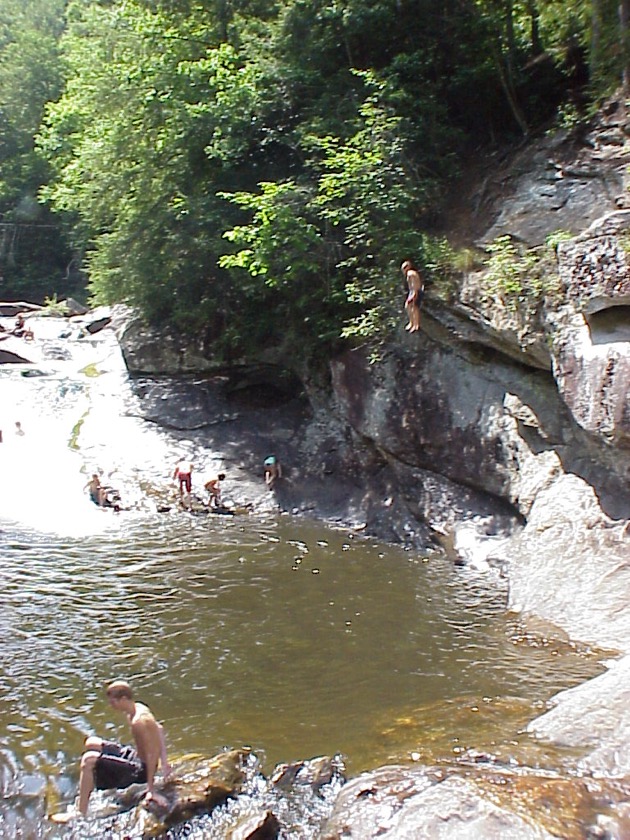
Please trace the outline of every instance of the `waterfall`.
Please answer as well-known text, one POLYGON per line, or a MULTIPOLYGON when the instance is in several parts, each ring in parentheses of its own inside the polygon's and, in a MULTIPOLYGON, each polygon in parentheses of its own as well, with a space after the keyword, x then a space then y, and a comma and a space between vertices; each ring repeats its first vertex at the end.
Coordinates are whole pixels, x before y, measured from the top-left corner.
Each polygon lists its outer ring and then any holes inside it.
POLYGON ((0 367, 0 428, 4 434, 0 448, 0 509, 2 518, 44 532, 78 535, 116 527, 112 511, 98 509, 90 501, 84 486, 93 472, 99 473, 102 483, 119 488, 126 506, 141 507, 143 499, 139 481, 166 482, 175 455, 165 436, 139 419, 127 371, 115 335, 107 328, 92 336, 66 318, 40 317, 29 321, 36 335, 34 342, 24 343, 12 338, 3 343, 3 348, 13 350, 29 360, 29 364, 11 364, 0 367), (16 423, 20 423, 23 434, 18 433, 16 423))

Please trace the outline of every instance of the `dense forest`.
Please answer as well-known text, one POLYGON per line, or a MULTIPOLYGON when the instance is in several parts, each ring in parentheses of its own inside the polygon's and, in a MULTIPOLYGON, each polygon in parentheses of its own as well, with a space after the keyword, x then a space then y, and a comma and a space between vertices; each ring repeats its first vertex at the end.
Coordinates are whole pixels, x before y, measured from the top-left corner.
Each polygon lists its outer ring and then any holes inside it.
POLYGON ((627 82, 629 0, 2 0, 0 15, 0 296, 54 301, 70 294, 95 303, 129 302, 154 322, 169 322, 210 342, 227 357, 261 347, 329 348, 344 338, 382 334, 400 310, 400 261, 411 256, 437 279, 453 255, 437 233, 446 197, 471 156, 492 145, 514 144, 542 130, 579 124, 609 91, 627 82))

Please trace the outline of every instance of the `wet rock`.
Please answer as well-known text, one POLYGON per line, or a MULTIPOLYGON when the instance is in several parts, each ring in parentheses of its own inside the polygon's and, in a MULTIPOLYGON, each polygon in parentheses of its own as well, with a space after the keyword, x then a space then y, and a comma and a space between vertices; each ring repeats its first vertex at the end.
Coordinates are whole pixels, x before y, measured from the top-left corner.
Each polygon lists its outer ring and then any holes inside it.
POLYGON ((29 364, 32 362, 15 352, 12 352, 3 348, 0 348, 0 364, 29 364))
POLYGON ((333 812, 322 831, 322 840, 341 840, 345 838, 391 840, 453 840, 459 838, 470 840, 503 840, 507 837, 517 837, 521 840, 551 840, 554 835, 532 821, 505 807, 498 806, 489 798, 484 797, 474 782, 455 776, 445 776, 441 771, 390 765, 362 775, 351 781, 343 788, 335 803, 333 812))
POLYGON ((171 827, 183 822, 199 814, 209 813, 216 807, 239 793, 246 779, 245 765, 250 755, 249 750, 232 750, 218 755, 210 760, 195 758, 178 762, 174 768, 174 777, 159 789, 159 793, 167 799, 168 805, 165 809, 152 802, 149 810, 141 805, 136 807, 135 820, 140 823, 142 836, 146 838, 158 837, 171 827))
POLYGON ((226 830, 225 836, 225 840, 276 840, 279 836, 281 826, 279 820, 270 810, 256 815, 246 817, 236 825, 226 830))
POLYGON ((625 656, 622 660, 611 662, 607 672, 581 685, 558 694, 551 701, 551 710, 532 721, 527 730, 542 738, 556 744, 584 749, 584 755, 576 762, 580 772, 593 774, 597 776, 618 777, 630 780, 630 757, 627 747, 630 740, 630 656, 625 656))
POLYGON ((106 316, 101 318, 91 321, 87 324, 85 328, 89 334, 94 334, 98 332, 111 323, 111 317, 106 316))
POLYGON ((293 763, 277 765, 270 778, 271 783, 277 787, 286 790, 295 786, 308 787, 316 793, 324 786, 330 784, 333 779, 343 779, 343 764, 339 756, 333 758, 326 756, 321 756, 316 758, 293 763))

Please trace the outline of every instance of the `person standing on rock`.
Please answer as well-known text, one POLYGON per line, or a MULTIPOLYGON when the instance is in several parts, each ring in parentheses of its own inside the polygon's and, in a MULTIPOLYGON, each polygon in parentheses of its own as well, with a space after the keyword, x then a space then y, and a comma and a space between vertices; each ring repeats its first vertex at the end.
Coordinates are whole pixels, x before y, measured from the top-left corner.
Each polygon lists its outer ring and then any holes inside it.
POLYGON ((168 762, 164 732, 163 728, 146 705, 135 700, 131 687, 127 682, 120 680, 110 683, 106 688, 106 696, 112 708, 126 715, 136 747, 125 746, 93 736, 86 738, 84 752, 81 759, 80 770, 78 813, 73 807, 66 812, 53 815, 51 819, 58 823, 66 823, 75 816, 87 814, 90 796, 94 790, 123 789, 133 784, 147 784, 145 803, 154 802, 162 807, 167 807, 168 801, 154 790, 155 775, 160 764, 165 780, 170 776, 171 768, 168 762))
POLYGON ((183 457, 176 466, 172 478, 178 480, 179 486, 179 494, 182 498, 184 490, 189 494, 192 492, 192 479, 193 463, 189 460, 183 457))
POLYGON ((276 456, 271 455, 264 459, 264 476, 267 487, 272 490, 276 480, 282 476, 282 470, 281 465, 276 456))
POLYGON ((405 260, 401 266, 401 270, 406 280, 407 284, 408 290, 405 302, 405 306, 408 316, 409 322, 405 329, 410 332, 415 332, 420 330, 420 309, 424 294, 424 283, 420 272, 410 260, 405 260))

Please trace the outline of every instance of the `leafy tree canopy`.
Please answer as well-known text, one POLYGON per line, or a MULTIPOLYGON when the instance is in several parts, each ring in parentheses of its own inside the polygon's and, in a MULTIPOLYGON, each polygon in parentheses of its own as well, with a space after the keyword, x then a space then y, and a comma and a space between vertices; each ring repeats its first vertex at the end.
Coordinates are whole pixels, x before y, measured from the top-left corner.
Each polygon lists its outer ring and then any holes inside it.
POLYGON ((580 104, 619 83, 627 63, 625 17, 618 12, 628 0, 213 0, 6 0, 0 18, 1 207, 7 219, 28 195, 39 213, 53 211, 77 254, 83 254, 92 299, 104 302, 129 301, 154 321, 170 320, 204 335, 228 357, 298 341, 303 354, 329 347, 343 337, 377 340, 400 315, 400 260, 410 256, 426 267, 442 262, 444 246, 428 235, 449 184, 458 176, 460 155, 469 145, 534 132, 567 102, 580 104))

